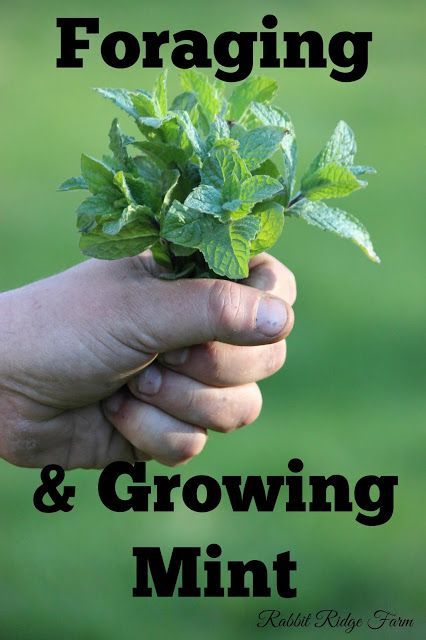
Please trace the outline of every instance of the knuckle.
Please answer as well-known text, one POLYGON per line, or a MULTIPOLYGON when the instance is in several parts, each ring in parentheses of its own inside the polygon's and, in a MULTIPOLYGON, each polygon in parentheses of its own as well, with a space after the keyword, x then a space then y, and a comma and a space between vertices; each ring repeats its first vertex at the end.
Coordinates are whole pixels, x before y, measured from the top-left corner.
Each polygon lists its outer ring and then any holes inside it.
POLYGON ((223 377, 223 368, 220 356, 219 350, 218 343, 214 342, 208 342, 200 347, 204 353, 203 353, 206 363, 206 368, 209 373, 209 379, 215 382, 219 382, 223 377))
POLYGON ((213 327, 220 327, 231 334, 240 330, 246 319, 246 309, 243 298, 243 290, 240 285, 227 281, 217 280, 212 283, 209 293, 208 307, 209 319, 213 327))

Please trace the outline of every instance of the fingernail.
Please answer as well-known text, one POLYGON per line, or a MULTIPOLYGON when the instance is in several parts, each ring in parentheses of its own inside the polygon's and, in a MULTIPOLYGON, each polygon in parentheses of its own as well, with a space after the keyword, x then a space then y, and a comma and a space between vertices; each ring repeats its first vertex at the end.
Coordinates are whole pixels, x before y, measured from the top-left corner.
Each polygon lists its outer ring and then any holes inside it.
POLYGON ((154 395, 158 393, 161 387, 162 381, 162 374, 160 369, 155 365, 150 365, 139 375, 137 385, 138 383, 138 389, 141 394, 148 395, 154 395))
POLYGON ((124 397, 123 393, 116 393, 104 402, 104 408, 106 412, 113 415, 119 413, 124 401, 124 397))
POLYGON ((164 353, 161 359, 167 364, 176 366, 184 364, 187 360, 189 355, 189 351, 186 347, 185 349, 180 349, 164 353))
POLYGON ((257 313, 256 322, 256 326, 257 330, 266 336, 271 337, 275 336, 281 333, 285 327, 287 320, 287 310, 284 301, 274 297, 269 297, 265 296, 260 300, 257 313))

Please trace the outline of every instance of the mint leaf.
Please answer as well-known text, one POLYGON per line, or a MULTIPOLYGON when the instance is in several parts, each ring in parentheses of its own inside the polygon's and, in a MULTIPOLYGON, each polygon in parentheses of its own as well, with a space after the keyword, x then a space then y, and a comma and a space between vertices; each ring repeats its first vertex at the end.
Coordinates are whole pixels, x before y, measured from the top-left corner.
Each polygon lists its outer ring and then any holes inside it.
MULTIPOLYGON (((255 204, 271 198, 282 191, 282 184, 278 181, 268 176, 258 175, 246 179, 239 187, 239 197, 229 201, 225 202, 222 206, 225 211, 229 212, 230 218, 234 220, 239 219, 249 214, 255 204)), ((227 216, 222 216, 223 221, 229 218, 227 216)))
POLYGON ((273 178, 277 179, 281 179, 281 173, 278 167, 272 160, 268 159, 256 169, 252 171, 253 175, 267 175, 273 178))
POLYGON ((77 209, 77 227, 82 235, 81 246, 86 255, 109 258, 122 257, 152 247, 153 256, 167 271, 163 276, 172 279, 185 276, 242 278, 247 276, 249 257, 269 248, 276 242, 283 228, 284 216, 302 217, 310 223, 349 238, 360 245, 373 260, 378 260, 366 230, 353 216, 322 204, 323 199, 346 196, 353 191, 367 186, 367 177, 376 172, 371 167, 355 164, 356 143, 354 134, 345 122, 339 122, 332 135, 303 176, 299 191, 294 195, 297 154, 295 130, 289 115, 271 102, 278 84, 270 78, 251 77, 234 87, 227 101, 225 93, 226 83, 209 79, 195 68, 182 73, 183 92, 169 101, 167 91, 167 70, 159 74, 152 91, 102 88, 97 91, 132 118, 139 132, 137 139, 123 134, 117 120, 113 120, 109 133, 110 155, 103 155, 101 161, 84 154, 81 161, 81 177, 70 178, 60 185, 59 190, 88 189, 91 193, 77 209))
POLYGON ((138 92, 129 94, 130 100, 133 106, 133 111, 137 113, 135 117, 138 121, 141 117, 144 118, 155 118, 157 115, 154 102, 152 98, 149 94, 145 93, 138 92))
POLYGON ((268 159, 279 149, 285 134, 285 130, 281 127, 269 126, 264 126, 248 131, 239 139, 240 145, 238 149, 239 153, 246 163, 249 170, 255 169, 268 159))
POLYGON ((110 143, 109 146, 118 165, 130 171, 134 169, 134 164, 127 151, 127 145, 131 144, 135 139, 127 137, 122 134, 122 133, 118 123, 118 119, 114 119, 111 126, 109 134, 110 143))
POLYGON ((304 177, 301 184, 301 190, 304 196, 312 200, 319 200, 346 196, 358 189, 362 188, 367 185, 356 178, 352 172, 347 168, 334 163, 323 166, 314 173, 304 177))
POLYGON ((288 214, 301 218, 310 224, 319 227, 320 229, 330 231, 344 238, 348 238, 360 247, 373 262, 379 263, 380 259, 375 252, 368 232, 359 220, 350 214, 342 210, 328 207, 325 203, 319 202, 312 202, 306 199, 302 199, 288 210, 288 214))
POLYGON ((207 216, 203 213, 197 210, 188 207, 178 201, 174 201, 164 217, 161 227, 161 236, 170 242, 184 247, 197 248, 202 242, 204 232, 213 233, 219 222, 212 216, 207 216))
POLYGON ((85 180, 81 175, 77 177, 72 177, 66 180, 58 186, 57 190, 60 191, 83 190, 87 190, 88 188, 87 184, 85 180))
POLYGON ((170 255, 168 244, 165 240, 160 239, 151 246, 151 251, 155 261, 163 267, 173 272, 173 264, 170 255))
POLYGON ((373 175, 377 173, 376 169, 372 167, 366 166, 350 166, 349 168, 352 173, 357 177, 359 177, 367 175, 373 175))
POLYGON ((177 95, 174 99, 171 106, 172 111, 183 110, 189 113, 193 112, 197 105, 197 98, 195 94, 191 92, 184 92, 177 95))
POLYGON ((123 201, 122 206, 117 207, 112 204, 109 198, 101 194, 91 196, 82 202, 77 209, 77 227, 80 232, 87 232, 97 226, 97 223, 103 220, 113 219, 120 215, 122 209, 125 204, 123 201))
POLYGON ((115 190, 113 186, 114 172, 103 163, 89 156, 82 154, 81 159, 81 170, 83 178, 89 190, 95 195, 104 192, 114 196, 115 190))
POLYGON ((206 145, 208 151, 217 143, 222 140, 226 139, 230 139, 230 128, 226 120, 219 116, 217 116, 211 124, 210 127, 209 134, 206 140, 206 145))
POLYGON ((285 129, 285 134, 281 143, 281 147, 283 152, 284 168, 284 174, 282 177, 282 183, 286 191, 287 201, 290 199, 294 186, 297 158, 297 148, 295 132, 293 124, 288 114, 267 104, 253 102, 250 108, 250 112, 260 124, 278 126, 285 129))
POLYGON ((221 145, 213 149, 203 163, 201 169, 201 180, 203 184, 214 186, 217 189, 223 191, 224 200, 231 200, 239 197, 240 191, 240 184, 245 180, 250 177, 250 173, 245 163, 237 152, 225 146, 221 145))
POLYGON ((253 77, 247 79, 235 88, 228 101, 228 118, 236 121, 240 119, 250 104, 254 101, 262 102, 271 100, 274 96, 278 88, 277 82, 266 77, 253 77))
POLYGON ((177 118, 179 123, 182 127, 192 146, 194 153, 200 157, 203 157, 205 154, 205 150, 204 143, 201 138, 197 130, 194 126, 190 118, 188 113, 185 111, 175 111, 174 114, 177 118))
POLYGON ((91 232, 82 234, 80 242, 80 248, 85 255, 97 258, 111 260, 136 255, 148 248, 158 239, 158 231, 153 223, 151 211, 144 207, 129 208, 123 214, 123 218, 115 222, 105 224, 101 232, 91 232))
POLYGON ((110 100, 118 107, 125 111, 129 115, 134 118, 138 118, 138 113, 133 104, 131 97, 131 92, 124 89, 96 88, 95 89, 98 93, 104 97, 110 100))
POLYGON ((159 76, 156 81, 154 86, 153 99, 155 107, 156 114, 160 117, 166 117, 168 108, 167 91, 167 70, 164 70, 159 76))
POLYGON ((209 120, 213 120, 220 110, 222 101, 214 84, 212 84, 204 74, 194 69, 190 69, 183 72, 181 76, 181 81, 183 89, 196 95, 200 106, 205 116, 209 120))
POLYGON ((186 199, 184 204, 186 206, 211 215, 221 215, 222 211, 222 193, 213 186, 205 185, 201 185, 195 188, 186 199))
POLYGON ((245 202, 254 204, 273 197, 282 190, 282 184, 277 180, 268 176, 262 175, 259 175, 248 178, 241 184, 240 199, 245 202))
POLYGON ((187 155, 183 150, 175 145, 150 140, 147 140, 134 143, 134 146, 144 152, 157 162, 160 161, 166 165, 184 165, 187 160, 187 155))
POLYGON ((175 201, 167 213, 161 231, 162 236, 175 244, 193 248, 198 248, 202 253, 207 263, 212 270, 219 275, 225 275, 233 279, 240 279, 248 276, 248 263, 250 256, 250 241, 255 237, 260 225, 259 220, 254 217, 248 216, 241 220, 224 223, 212 216, 208 216, 175 201))
POLYGON ((281 235, 284 223, 284 208, 277 203, 263 203, 255 207, 254 214, 260 221, 260 228, 255 238, 251 244, 251 255, 256 255, 271 248, 277 241, 281 235))
POLYGON ((334 163, 346 166, 352 165, 357 149, 355 137, 353 132, 350 128, 344 121, 340 121, 337 125, 332 135, 324 147, 311 164, 306 173, 308 175, 329 164, 334 163))
POLYGON ((136 204, 146 206, 154 211, 158 211, 160 209, 162 200, 159 185, 148 181, 140 177, 136 177, 130 174, 125 174, 121 171, 116 174, 114 178, 114 182, 120 190, 126 199, 128 205, 136 204))
POLYGON ((249 276, 250 243, 255 236, 259 228, 259 220, 253 216, 247 216, 242 219, 220 224, 210 238, 205 237, 199 248, 203 254, 206 261, 211 269, 219 275, 225 276, 232 279, 241 279, 249 276))
POLYGON ((114 175, 114 183, 120 190, 124 196, 126 200, 127 204, 131 205, 132 204, 136 204, 135 200, 131 192, 124 173, 123 171, 120 171, 114 175))

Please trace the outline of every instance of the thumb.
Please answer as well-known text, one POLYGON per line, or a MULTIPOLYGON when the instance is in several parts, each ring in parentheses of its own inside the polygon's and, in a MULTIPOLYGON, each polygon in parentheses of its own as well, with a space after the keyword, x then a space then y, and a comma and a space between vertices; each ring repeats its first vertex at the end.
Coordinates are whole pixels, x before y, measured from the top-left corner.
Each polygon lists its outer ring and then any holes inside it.
POLYGON ((140 351, 151 353, 163 352, 215 340, 236 345, 260 345, 276 342, 286 337, 292 328, 293 314, 291 306, 279 298, 251 287, 226 280, 184 279, 173 281, 159 279, 150 273, 142 255, 135 259, 120 260, 114 263, 96 262, 96 268, 108 271, 108 287, 98 287, 98 295, 104 296, 105 320, 111 324, 110 330, 121 342, 140 351))
POLYGON ((260 345, 275 342, 285 337, 290 331, 293 320, 292 309, 282 299, 238 283, 220 280, 195 279, 171 282, 156 280, 146 283, 145 291, 151 291, 153 295, 149 295, 150 304, 146 305, 145 295, 140 297, 140 319, 135 336, 152 350, 161 352, 211 341, 217 341, 237 345, 260 345))

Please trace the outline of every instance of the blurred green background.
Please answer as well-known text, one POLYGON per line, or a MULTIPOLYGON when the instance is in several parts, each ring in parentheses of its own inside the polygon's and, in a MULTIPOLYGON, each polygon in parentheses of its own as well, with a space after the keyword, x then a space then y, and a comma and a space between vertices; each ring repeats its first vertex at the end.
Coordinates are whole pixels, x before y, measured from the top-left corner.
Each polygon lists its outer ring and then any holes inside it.
MULTIPOLYGON (((83 70, 58 70, 59 34, 54 24, 57 16, 95 16, 101 18, 101 33, 191 28, 205 32, 210 38, 227 29, 258 30, 262 16, 270 11, 279 17, 279 31, 317 29, 326 39, 341 30, 373 31, 368 74, 359 82, 344 84, 331 80, 326 69, 280 69, 270 73, 280 81, 279 103, 292 115, 298 134, 301 167, 305 166, 342 117, 355 129, 360 147, 359 161, 379 168, 367 191, 357 193, 344 204, 368 225, 383 263, 379 268, 368 261, 356 247, 291 219, 275 253, 295 272, 298 282, 297 323, 289 344, 288 362, 283 371, 263 384, 264 411, 255 426, 229 436, 212 436, 204 453, 180 471, 184 479, 203 472, 219 478, 223 474, 285 475, 290 457, 303 458, 306 474, 344 473, 352 482, 366 474, 398 474, 395 514, 386 526, 369 528, 355 522, 355 514, 232 513, 226 504, 210 514, 197 515, 178 505, 175 514, 113 514, 101 505, 97 495, 97 472, 72 472, 67 478, 77 485, 76 507, 71 513, 47 516, 34 511, 31 498, 39 479, 37 471, 19 469, 0 462, 0 639, 10 640, 152 638, 246 638, 262 637, 322 638, 320 631, 256 630, 257 611, 272 607, 284 612, 335 608, 365 617, 380 607, 417 620, 412 631, 381 630, 381 638, 426 638, 425 539, 425 317, 425 128, 424 44, 425 4, 421 0, 344 3, 338 0, 269 2, 201 2, 85 0, 70 3, 15 1, 0 8, 0 58, 1 178, 0 289, 13 288, 80 262, 73 212, 81 196, 55 192, 56 184, 78 172, 80 153, 102 154, 107 148, 107 132, 115 109, 91 90, 92 86, 150 87, 154 76, 148 69, 113 70, 101 63, 95 36, 83 70), (297 562, 297 600, 220 599, 132 599, 135 569, 131 546, 161 545, 166 552, 175 545, 204 547, 211 542, 221 543, 225 560, 261 558, 269 564, 279 552, 290 549, 297 562)), ((169 472, 152 463, 148 476, 169 472)), ((171 72, 172 90, 178 89, 178 74, 171 72)), ((330 630, 323 637, 342 636, 344 631, 330 630)), ((123 114, 121 120, 129 134, 132 126, 123 114)), ((360 639, 371 635, 363 628, 355 633, 360 639)))

